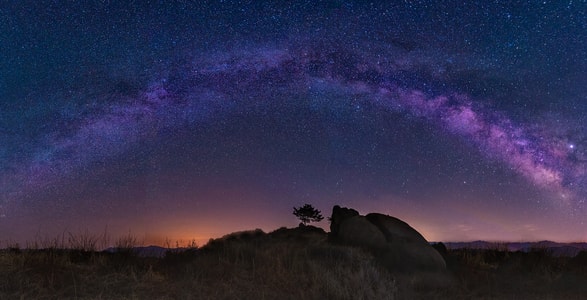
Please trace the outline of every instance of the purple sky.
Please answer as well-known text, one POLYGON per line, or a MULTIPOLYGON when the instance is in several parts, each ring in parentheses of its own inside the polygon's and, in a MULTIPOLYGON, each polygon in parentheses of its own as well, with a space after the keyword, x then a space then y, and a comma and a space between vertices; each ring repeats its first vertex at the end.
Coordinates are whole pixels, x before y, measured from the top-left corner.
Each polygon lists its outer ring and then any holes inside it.
POLYGON ((328 215, 334 204, 350 206, 364 213, 379 211, 403 219, 433 241, 494 240, 527 240, 586 241, 585 202, 587 195, 587 108, 585 3, 486 6, 482 1, 457 7, 408 3, 367 5, 351 2, 309 2, 292 6, 246 3, 167 4, 161 3, 126 6, 114 4, 38 4, 25 8, 13 3, 0 6, 2 41, 0 91, 0 245, 81 232, 100 233, 106 230, 113 236, 132 232, 148 243, 196 239, 200 244, 233 231, 258 228, 266 230, 298 225, 291 207, 311 203, 328 215))

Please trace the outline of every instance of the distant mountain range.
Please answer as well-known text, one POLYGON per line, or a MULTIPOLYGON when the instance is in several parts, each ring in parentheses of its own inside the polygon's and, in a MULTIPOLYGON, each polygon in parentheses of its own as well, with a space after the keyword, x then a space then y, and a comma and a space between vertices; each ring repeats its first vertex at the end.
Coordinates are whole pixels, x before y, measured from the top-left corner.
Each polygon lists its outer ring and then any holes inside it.
MULTIPOLYGON (((544 250, 555 256, 565 256, 572 257, 576 255, 581 251, 587 251, 587 243, 583 242, 579 243, 561 243, 549 241, 529 242, 498 242, 476 241, 470 242, 443 242, 448 249, 474 249, 487 250, 491 249, 502 250, 528 252, 534 250, 544 250)), ((167 251, 178 252, 186 250, 188 248, 168 248, 157 246, 143 246, 139 247, 135 247, 134 250, 139 256, 146 257, 163 257, 167 251)), ((106 252, 116 252, 116 248, 109 248, 103 251, 106 252)))
MULTIPOLYGON (((150 245, 152 246, 139 246, 133 248, 134 253, 141 257, 161 257, 165 256, 166 252, 181 252, 186 250, 190 248, 169 248, 158 246, 150 245)), ((117 252, 117 248, 111 247, 102 251, 106 252, 113 253, 117 252)))
POLYGON ((476 241, 470 242, 443 242, 448 249, 461 249, 465 248, 470 249, 489 249, 506 250, 514 252, 517 251, 528 252, 534 250, 545 250, 555 256, 567 256, 571 257, 576 255, 581 251, 587 251, 587 243, 583 242, 569 243, 562 243, 550 241, 528 242, 498 242, 476 241))

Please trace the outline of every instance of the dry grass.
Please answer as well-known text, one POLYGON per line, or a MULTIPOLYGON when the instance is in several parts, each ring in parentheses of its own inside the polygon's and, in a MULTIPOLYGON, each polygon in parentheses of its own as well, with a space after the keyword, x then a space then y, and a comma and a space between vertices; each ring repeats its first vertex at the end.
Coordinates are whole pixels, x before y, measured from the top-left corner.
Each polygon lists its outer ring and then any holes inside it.
POLYGON ((533 249, 527 253, 519 252, 509 252, 505 250, 494 249, 486 250, 462 249, 450 251, 448 264, 451 272, 457 280, 455 295, 462 299, 583 299, 587 291, 587 274, 576 267, 585 264, 569 257, 556 257, 546 249, 533 249))
POLYGON ((445 255, 449 269, 446 274, 430 273, 399 274, 382 268, 370 253, 361 249, 328 243, 326 233, 311 228, 281 229, 267 234, 259 230, 236 233, 211 241, 203 248, 191 247, 181 252, 169 252, 163 258, 141 257, 131 249, 139 242, 130 234, 115 240, 116 253, 87 251, 98 243, 93 237, 71 238, 67 235, 53 240, 37 243, 36 248, 20 249, 14 244, 4 244, 11 248, 0 252, 0 299, 581 299, 587 292, 587 251, 574 258, 552 256, 546 249, 535 249, 529 253, 509 252, 503 249, 480 250, 464 249, 448 251, 445 255), (64 244, 71 246, 66 250, 56 246, 64 244))
POLYGON ((393 278, 376 264, 371 255, 359 249, 327 244, 325 234, 307 233, 294 233, 288 230, 283 230, 270 235, 259 231, 239 233, 209 242, 209 246, 200 249, 178 253, 169 253, 165 258, 146 258, 126 253, 93 253, 84 260, 72 259, 80 251, 51 249, 43 250, 3 251, 0 255, 0 299, 6 299, 60 299, 64 298, 81 299, 393 299, 397 290, 393 278))

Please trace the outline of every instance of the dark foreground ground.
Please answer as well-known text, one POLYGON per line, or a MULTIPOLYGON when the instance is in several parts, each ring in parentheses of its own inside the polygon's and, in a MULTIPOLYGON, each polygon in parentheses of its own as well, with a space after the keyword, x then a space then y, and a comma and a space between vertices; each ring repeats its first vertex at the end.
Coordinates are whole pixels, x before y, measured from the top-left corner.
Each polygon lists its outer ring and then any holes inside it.
POLYGON ((357 248, 328 243, 327 235, 322 231, 309 227, 292 229, 283 228, 267 234, 259 230, 232 234, 198 249, 194 247, 183 252, 169 252, 163 257, 141 257, 129 247, 122 247, 115 253, 75 250, 43 249, 11 249, 0 251, 0 299, 583 299, 587 293, 587 252, 582 252, 574 257, 559 257, 552 255, 546 249, 536 249, 527 253, 498 250, 475 250, 467 249, 449 250, 444 254, 449 270, 444 274, 430 273, 398 274, 384 268, 367 252, 357 248))

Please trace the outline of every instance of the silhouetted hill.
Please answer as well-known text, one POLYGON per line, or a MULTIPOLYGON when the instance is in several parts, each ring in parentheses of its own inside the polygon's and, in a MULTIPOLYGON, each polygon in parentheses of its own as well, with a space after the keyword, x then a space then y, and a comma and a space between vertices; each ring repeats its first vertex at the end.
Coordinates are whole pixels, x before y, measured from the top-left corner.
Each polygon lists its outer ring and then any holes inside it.
POLYGON ((587 249, 587 243, 558 243, 547 241, 528 243, 496 243, 481 241, 462 243, 444 243, 447 248, 437 245, 447 263, 447 277, 439 277, 437 273, 413 273, 390 272, 372 252, 359 247, 336 243, 320 228, 307 226, 294 228, 282 228, 266 233, 259 229, 232 233, 211 241, 200 248, 169 249, 157 246, 111 249, 99 252, 71 249, 52 248, 42 249, 0 249, 0 299, 131 299, 412 299, 582 299, 587 291, 587 251, 581 251, 574 257, 568 257, 581 249, 587 249))
POLYGON ((448 249, 469 249, 492 250, 507 250, 513 252, 517 251, 524 252, 528 252, 539 249, 542 250, 547 251, 554 256, 561 256, 572 257, 576 255, 581 251, 587 250, 587 243, 582 242, 572 243, 561 243, 550 241, 526 242, 498 242, 476 241, 470 242, 448 242, 444 243, 448 249))
MULTIPOLYGON (((131 249, 124 249, 124 251, 131 251, 135 254, 140 257, 163 257, 167 251, 172 250, 170 249, 159 246, 151 245, 149 246, 138 246, 131 249)), ((108 253, 116 253, 120 251, 117 247, 110 247, 102 251, 108 253)), ((174 248, 173 251, 181 251, 183 248, 174 248)))
MULTIPOLYGON (((474 241, 470 242, 447 242, 443 244, 449 249, 469 249, 492 250, 500 250, 528 252, 539 249, 547 251, 554 256, 560 256, 573 257, 581 251, 587 251, 587 243, 561 243, 550 241, 528 242, 501 242, 474 241)), ((267 234, 269 236, 273 238, 298 239, 307 239, 313 234, 327 236, 323 229, 312 226, 306 226, 306 228, 301 227, 293 228, 281 228, 267 234)), ((181 252, 193 248, 169 248, 153 245, 148 246, 138 246, 131 249, 138 257, 164 257, 167 252, 181 252)), ((235 232, 216 239, 211 239, 210 243, 214 244, 220 241, 253 238, 262 236, 261 231, 258 229, 254 231, 235 232)), ((104 252, 113 253, 117 252, 116 247, 111 247, 104 250, 104 252)))

